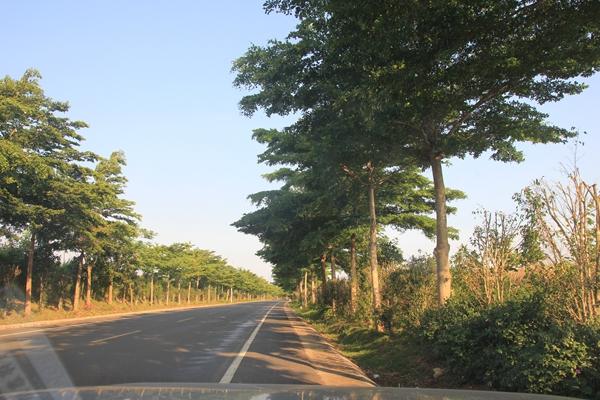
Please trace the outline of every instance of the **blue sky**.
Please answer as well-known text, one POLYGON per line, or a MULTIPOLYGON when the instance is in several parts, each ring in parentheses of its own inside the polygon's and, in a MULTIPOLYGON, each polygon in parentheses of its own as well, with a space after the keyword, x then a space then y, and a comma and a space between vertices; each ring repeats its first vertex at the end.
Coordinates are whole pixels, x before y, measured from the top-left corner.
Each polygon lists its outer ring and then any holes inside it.
MULTIPOLYGON (((246 198, 248 194, 270 187, 260 176, 267 170, 255 162, 261 147, 251 141, 251 130, 258 127, 281 127, 290 122, 290 118, 243 117, 236 106, 243 93, 232 87, 231 63, 252 43, 264 45, 269 38, 283 38, 294 25, 293 18, 263 14, 261 1, 246 0, 228 1, 59 1, 45 2, 41 1, 8 2, 3 5, 0 41, 3 52, 0 75, 20 76, 29 67, 37 68, 43 75, 42 84, 49 96, 72 103, 70 117, 86 121, 91 127, 82 132, 86 137, 85 146, 105 156, 114 150, 125 150, 128 162, 125 172, 129 180, 127 196, 137 202, 137 210, 144 216, 143 225, 158 233, 158 242, 189 241, 203 248, 213 249, 224 256, 234 265, 250 269, 264 276, 269 276, 270 267, 253 254, 260 246, 255 238, 237 232, 229 224, 252 209, 246 198)), ((534 179, 544 176, 551 179, 560 178, 560 165, 573 159, 573 145, 522 146, 528 159, 522 164, 504 164, 485 160, 454 160, 446 170, 446 185, 466 191, 468 199, 455 203, 460 211, 448 221, 461 230, 461 241, 467 241, 475 222, 472 212, 479 207, 508 211, 512 209, 511 196, 534 179)), ((579 148, 578 164, 585 178, 600 183, 598 156, 600 152, 600 75, 588 80, 590 88, 583 94, 543 107, 553 123, 589 132, 583 138, 585 146, 579 148)), ((406 255, 433 249, 433 243, 415 231, 398 235, 399 243, 406 255)))

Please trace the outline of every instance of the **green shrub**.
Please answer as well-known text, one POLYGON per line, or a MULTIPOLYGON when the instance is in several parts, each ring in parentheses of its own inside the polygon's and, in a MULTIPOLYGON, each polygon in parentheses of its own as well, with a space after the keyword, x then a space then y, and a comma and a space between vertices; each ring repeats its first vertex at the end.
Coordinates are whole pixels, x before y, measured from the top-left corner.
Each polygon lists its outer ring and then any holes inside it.
POLYGON ((435 258, 426 256, 418 256, 410 259, 400 266, 382 273, 384 280, 382 287, 382 292, 384 303, 381 317, 387 325, 395 331, 410 331, 417 327, 425 311, 433 307, 436 301, 436 277, 434 272, 435 264, 435 258))
POLYGON ((486 384, 496 389, 514 391, 524 391, 540 393, 558 393, 589 396, 597 392, 598 372, 597 348, 598 331, 591 327, 584 329, 573 324, 559 322, 549 317, 543 297, 535 295, 487 308, 481 308, 465 302, 454 301, 442 308, 429 311, 422 320, 422 337, 433 349, 436 355, 447 364, 454 374, 469 382, 486 384))
POLYGON ((585 343, 590 351, 591 359, 591 365, 587 368, 581 369, 578 381, 581 390, 581 394, 589 398, 595 397, 593 398, 600 400, 600 320, 597 320, 585 325, 578 325, 576 328, 576 336, 585 343))

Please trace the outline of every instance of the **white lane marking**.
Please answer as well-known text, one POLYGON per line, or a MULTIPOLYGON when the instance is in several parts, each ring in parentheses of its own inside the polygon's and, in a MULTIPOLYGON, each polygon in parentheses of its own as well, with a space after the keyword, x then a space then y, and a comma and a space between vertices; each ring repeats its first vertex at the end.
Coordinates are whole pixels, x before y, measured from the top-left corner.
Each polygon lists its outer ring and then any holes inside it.
POLYGON ((176 323, 179 323, 187 321, 194 319, 194 317, 191 317, 187 318, 176 321, 176 323))
POLYGON ((83 324, 76 324, 68 325, 57 327, 52 327, 41 329, 26 331, 22 331, 5 334, 1 334, 0 337, 6 337, 19 335, 33 333, 42 332, 52 330, 66 329, 67 328, 80 326, 89 325, 89 323, 85 323, 83 324))
POLYGON ((232 362, 225 373, 221 379, 219 383, 223 384, 223 383, 227 384, 231 382, 242 360, 245 356, 256 336, 259 330, 264 322, 271 311, 277 304, 277 303, 270 308, 259 323, 255 328, 249 337, 236 357, 232 362))
POLYGON ((128 332, 121 334, 105 338, 95 340, 90 342, 92 344, 96 344, 110 340, 121 337, 137 333, 141 332, 141 330, 136 330, 134 331, 128 332))

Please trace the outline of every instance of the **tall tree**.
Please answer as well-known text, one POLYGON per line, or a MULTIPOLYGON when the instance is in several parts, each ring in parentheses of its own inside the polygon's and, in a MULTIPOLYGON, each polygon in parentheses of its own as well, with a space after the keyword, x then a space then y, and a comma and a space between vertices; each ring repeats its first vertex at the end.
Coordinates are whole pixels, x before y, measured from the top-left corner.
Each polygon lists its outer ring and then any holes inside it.
POLYGON ((95 195, 94 212, 99 215, 98 224, 90 227, 88 258, 87 266, 86 307, 91 307, 91 293, 92 271, 99 259, 109 256, 115 257, 117 251, 131 252, 134 240, 142 233, 137 224, 141 217, 133 210, 134 202, 122 198, 127 181, 122 172, 122 168, 125 164, 125 158, 123 152, 113 152, 108 159, 100 159, 95 169, 92 189, 95 195))
POLYGON ((86 126, 83 122, 70 120, 60 114, 67 112, 69 108, 67 103, 55 101, 45 95, 39 84, 40 74, 33 70, 28 70, 18 81, 7 76, 0 81, 0 222, 19 230, 27 229, 30 236, 28 250, 27 271, 25 289, 25 315, 31 313, 31 302, 33 266, 36 238, 40 230, 56 223, 56 218, 60 217, 73 199, 64 189, 88 174, 89 170, 79 163, 96 160, 94 153, 79 151, 78 146, 82 139, 77 131, 86 126))
MULTIPOLYGON (((409 156, 399 157, 404 153, 399 150, 395 153, 398 158, 392 158, 383 148, 383 143, 377 146, 373 143, 386 138, 378 124, 370 122, 370 114, 357 103, 337 102, 337 106, 322 107, 306 113, 293 125, 281 131, 259 129, 253 134, 256 140, 268 146, 258 159, 269 165, 283 167, 265 176, 271 180, 285 181, 284 189, 291 192, 289 196, 305 200, 304 211, 282 213, 283 218, 295 219, 291 216, 321 215, 321 226, 330 226, 330 234, 321 238, 321 246, 311 258, 323 253, 323 247, 346 229, 369 225, 369 259, 373 308, 379 313, 381 298, 379 287, 379 267, 377 257, 377 248, 379 225, 390 225, 402 229, 420 229, 431 235, 436 222, 426 215, 433 210, 433 188, 430 181, 421 175, 419 170, 411 161, 409 156)), ((462 197, 462 192, 448 191, 451 199, 462 197)), ((268 206, 286 206, 286 204, 269 202, 268 206)), ((294 268, 301 268, 307 264, 301 263, 294 268)))

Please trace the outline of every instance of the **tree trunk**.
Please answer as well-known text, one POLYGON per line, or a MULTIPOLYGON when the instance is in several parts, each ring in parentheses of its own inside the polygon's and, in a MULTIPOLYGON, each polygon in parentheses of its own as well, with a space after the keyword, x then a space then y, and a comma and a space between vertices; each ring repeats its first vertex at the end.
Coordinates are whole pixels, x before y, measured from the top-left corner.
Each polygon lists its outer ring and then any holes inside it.
POLYGON ((335 312, 336 308, 336 294, 337 296, 336 289, 336 262, 334 252, 332 249, 330 256, 331 268, 331 306, 333 311, 335 312))
POLYGON ((315 304, 316 302, 316 285, 314 273, 311 273, 311 304, 315 304))
POLYGON ((177 295, 177 302, 179 306, 181 303, 181 284, 180 280, 178 280, 177 295))
POLYGON ((441 155, 434 155, 431 160, 435 194, 436 230, 436 247, 434 252, 436 260, 437 272, 438 301, 439 305, 445 304, 451 294, 451 276, 449 258, 449 247, 446 208, 446 196, 442 170, 441 155))
POLYGON ((378 264, 377 255, 377 220, 375 198, 375 186, 372 175, 369 179, 369 190, 368 190, 370 221, 369 244, 369 255, 371 274, 371 280, 373 303, 373 307, 376 316, 375 323, 375 327, 378 332, 384 332, 384 327, 381 320, 378 316, 381 308, 381 296, 379 284, 378 264))
POLYGON ((233 303, 233 288, 230 288, 230 303, 233 303))
POLYGON ((44 308, 45 301, 44 296, 44 276, 40 276, 39 289, 39 308, 40 310, 44 308))
POLYGON ((191 279, 188 283, 187 301, 187 304, 190 304, 191 294, 191 279))
POLYGON ((133 287, 132 283, 129 283, 128 286, 129 294, 130 304, 134 305, 134 298, 133 287))
POLYGON ((369 244, 369 255, 371 274, 371 279, 373 302, 373 307, 377 310, 381 307, 381 297, 379 285, 377 250, 377 221, 375 201, 375 187, 373 183, 369 183, 369 203, 370 221, 369 244))
POLYGON ((355 234, 351 234, 350 259, 350 270, 351 288, 350 292, 351 304, 351 310, 354 314, 357 310, 358 280, 356 262, 356 238, 355 234))
POLYGON ((27 261, 27 269, 25 287, 25 292, 24 315, 28 317, 31 313, 32 284, 32 279, 33 267, 35 248, 35 235, 32 231, 30 242, 27 261))
POLYGON ((78 311, 81 293, 81 281, 83 270, 84 257, 84 253, 82 251, 79 258, 78 265, 76 275, 74 288, 73 305, 72 307, 73 311, 78 311))
POLYGON ((166 298, 166 305, 169 305, 170 297, 170 280, 168 277, 167 281, 166 298))
POLYGON ((326 261, 326 255, 327 254, 323 253, 320 259, 321 263, 322 283, 322 288, 321 286, 322 294, 322 300, 324 304, 327 300, 327 282, 326 261))
POLYGON ((209 283, 207 290, 207 302, 210 303, 211 299, 211 286, 209 283))
POLYGON ((303 284, 303 306, 306 308, 308 304, 308 272, 306 271, 304 271, 303 284))
POLYGON ((109 279, 108 288, 107 298, 107 302, 109 305, 113 303, 113 279, 112 275, 109 279))
POLYGON ((331 281, 336 281, 336 261, 335 256, 333 250, 332 251, 330 256, 331 266, 331 281))
POLYGON ((150 305, 153 305, 154 303, 154 274, 151 274, 150 289, 150 305))
POLYGON ((86 308, 90 308, 91 306, 91 295, 92 275, 93 264, 88 264, 86 270, 86 297, 85 304, 86 308))

